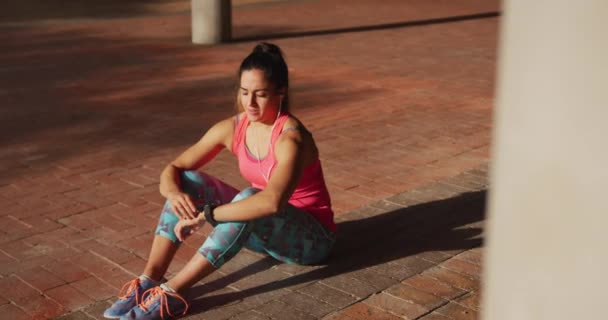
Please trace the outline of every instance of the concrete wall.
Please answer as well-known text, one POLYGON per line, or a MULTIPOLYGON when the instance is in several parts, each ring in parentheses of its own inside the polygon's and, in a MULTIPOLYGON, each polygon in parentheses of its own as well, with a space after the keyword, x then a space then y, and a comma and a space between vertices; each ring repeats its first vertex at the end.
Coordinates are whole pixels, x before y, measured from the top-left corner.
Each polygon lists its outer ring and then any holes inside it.
POLYGON ((560 0, 548 1, 504 0, 498 74, 497 108, 495 112, 488 229, 483 316, 485 320, 608 319, 605 309, 608 283, 608 0, 586 0, 580 1, 560 0))

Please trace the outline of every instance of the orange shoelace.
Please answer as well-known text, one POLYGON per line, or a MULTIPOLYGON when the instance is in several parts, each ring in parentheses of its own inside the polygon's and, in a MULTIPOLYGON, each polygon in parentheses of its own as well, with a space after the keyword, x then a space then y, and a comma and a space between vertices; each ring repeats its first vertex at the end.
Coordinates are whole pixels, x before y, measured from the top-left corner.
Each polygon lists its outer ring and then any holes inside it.
POLYGON ((128 299, 128 298, 134 290, 135 291, 136 303, 136 304, 140 304, 139 297, 139 288, 140 280, 139 278, 135 278, 135 279, 128 282, 121 288, 118 295, 119 299, 124 300, 128 299))
POLYGON ((186 314, 189 306, 186 300, 180 295, 176 293, 164 291, 161 287, 154 287, 144 292, 142 298, 143 302, 138 306, 142 311, 146 312, 156 300, 160 299, 160 314, 162 319, 166 319, 164 317, 165 311, 171 317, 176 317, 170 311, 167 295, 177 298, 183 302, 185 306, 185 309, 181 315, 182 316, 186 314))

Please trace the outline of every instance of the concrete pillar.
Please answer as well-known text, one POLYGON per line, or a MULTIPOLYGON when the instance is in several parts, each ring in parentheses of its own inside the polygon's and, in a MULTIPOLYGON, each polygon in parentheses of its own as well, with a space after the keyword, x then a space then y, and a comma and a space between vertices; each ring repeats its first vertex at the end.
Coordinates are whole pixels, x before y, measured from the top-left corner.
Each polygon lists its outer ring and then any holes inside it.
POLYGON ((497 108, 495 112, 488 225, 484 281, 483 320, 539 320, 606 319, 606 289, 608 285, 608 36, 608 0, 553 0, 549 1, 503 0, 503 14, 501 22, 497 95, 497 108))
POLYGON ((215 44, 227 41, 231 38, 231 0, 191 0, 192 32, 192 42, 198 44, 215 44))

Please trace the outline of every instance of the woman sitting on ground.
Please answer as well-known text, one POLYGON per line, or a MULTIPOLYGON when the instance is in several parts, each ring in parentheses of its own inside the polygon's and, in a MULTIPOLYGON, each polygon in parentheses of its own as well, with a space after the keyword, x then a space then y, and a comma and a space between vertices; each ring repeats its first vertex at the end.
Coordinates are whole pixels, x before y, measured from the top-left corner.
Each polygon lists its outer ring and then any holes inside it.
POLYGON ((231 259, 244 247, 257 252, 268 254, 282 262, 308 265, 319 263, 326 259, 335 241, 335 226, 328 192, 324 180, 318 153, 313 137, 299 121, 288 112, 288 69, 280 50, 276 45, 261 42, 242 62, 238 73, 240 82, 237 98, 239 113, 212 126, 197 143, 185 151, 164 169, 160 178, 160 191, 167 201, 162 211, 147 264, 141 276, 125 284, 117 301, 103 313, 106 318, 135 319, 160 319, 185 315, 189 304, 182 295, 184 291, 231 259), (196 171, 210 161, 226 146, 236 155, 242 176, 251 183, 252 187, 239 191, 212 176, 196 171), (179 245, 189 235, 200 227, 206 221, 215 228, 189 262, 169 281, 160 283, 179 245))

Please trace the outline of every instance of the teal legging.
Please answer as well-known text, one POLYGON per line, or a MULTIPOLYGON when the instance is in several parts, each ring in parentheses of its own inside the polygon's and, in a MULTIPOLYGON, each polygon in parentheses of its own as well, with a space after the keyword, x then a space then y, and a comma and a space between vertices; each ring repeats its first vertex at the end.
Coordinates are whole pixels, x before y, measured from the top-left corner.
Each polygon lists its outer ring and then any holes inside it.
MULTIPOLYGON (((223 264, 232 258, 244 247, 260 253, 266 253, 280 261, 307 265, 320 263, 328 256, 335 241, 335 234, 320 223, 310 214, 291 205, 287 205, 285 209, 274 215, 245 222, 219 222, 198 251, 216 268, 220 268, 223 264)), ((197 171, 186 171, 181 174, 181 184, 182 190, 191 196, 200 211, 206 202, 211 202, 219 205, 225 203, 238 201, 251 196, 261 190, 251 188, 247 188, 240 192, 234 188, 211 176, 197 171)), ((172 210, 168 200, 162 211, 156 230, 156 234, 163 236, 178 244, 180 243, 173 230, 179 219, 172 210)))

